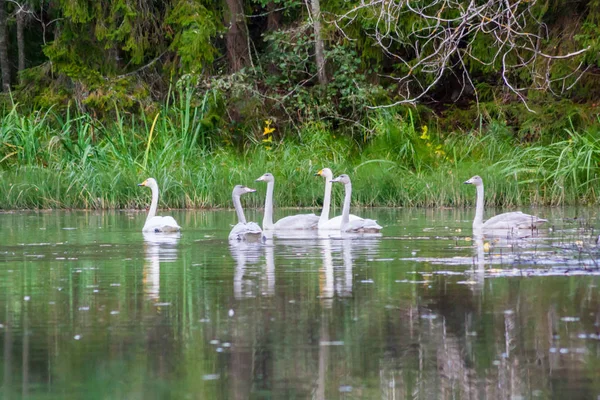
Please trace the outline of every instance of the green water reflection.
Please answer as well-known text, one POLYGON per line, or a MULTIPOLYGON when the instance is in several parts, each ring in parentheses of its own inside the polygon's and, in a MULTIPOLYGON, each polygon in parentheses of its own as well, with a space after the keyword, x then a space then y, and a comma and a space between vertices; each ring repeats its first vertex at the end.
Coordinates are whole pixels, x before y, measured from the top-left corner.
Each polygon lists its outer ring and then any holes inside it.
MULTIPOLYGON (((535 239, 514 243, 469 241, 471 211, 379 209, 361 212, 386 226, 381 237, 275 237, 262 244, 229 244, 225 238, 236 217, 229 211, 172 213, 184 229, 180 236, 142 235, 144 213, 116 212, 20 212, 0 214, 0 373, 2 398, 121 399, 189 398, 274 399, 388 398, 445 399, 549 398, 594 399, 600 396, 600 300, 590 234, 578 220, 564 219, 584 214, 589 225, 596 222, 593 210, 544 210, 544 215, 556 226, 535 239), (585 251, 571 250, 567 245, 582 240, 585 251)), ((259 220, 259 214, 248 212, 249 220, 259 220)))

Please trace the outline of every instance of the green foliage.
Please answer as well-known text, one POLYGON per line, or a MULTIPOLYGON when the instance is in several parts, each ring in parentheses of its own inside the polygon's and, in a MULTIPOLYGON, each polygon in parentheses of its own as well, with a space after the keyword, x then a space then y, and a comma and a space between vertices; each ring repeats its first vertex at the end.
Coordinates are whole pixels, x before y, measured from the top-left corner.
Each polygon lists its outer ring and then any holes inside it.
POLYGON ((197 72, 203 67, 212 63, 216 54, 216 50, 212 41, 219 31, 223 29, 217 22, 217 16, 206 8, 199 0, 179 0, 169 12, 165 20, 173 34, 168 35, 172 40, 170 49, 174 51, 180 56, 182 65, 184 71, 193 72, 197 72))
POLYGON ((521 184, 528 185, 533 183, 545 190, 544 194, 552 204, 561 204, 578 200, 586 202, 596 201, 596 194, 595 187, 600 175, 600 131, 597 124, 580 133, 572 128, 565 130, 569 138, 542 146, 534 146, 526 148, 520 148, 510 153, 512 157, 499 163, 507 175, 519 176, 521 184))

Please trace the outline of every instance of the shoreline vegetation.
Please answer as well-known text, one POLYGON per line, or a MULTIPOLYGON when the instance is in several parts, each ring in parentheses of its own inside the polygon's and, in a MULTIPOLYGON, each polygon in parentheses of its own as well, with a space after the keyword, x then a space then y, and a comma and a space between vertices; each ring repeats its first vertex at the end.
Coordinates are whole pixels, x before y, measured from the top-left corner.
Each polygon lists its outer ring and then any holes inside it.
MULTIPOLYGON (((264 203, 263 189, 253 181, 267 171, 276 175, 275 200, 277 207, 320 207, 323 194, 323 178, 313 176, 321 168, 330 167, 336 175, 347 173, 354 179, 353 206, 414 207, 471 207, 476 195, 462 183, 475 173, 484 176, 486 183, 486 204, 497 207, 590 204, 598 202, 597 182, 600 171, 600 122, 598 115, 579 121, 577 127, 571 118, 560 132, 541 132, 539 141, 516 141, 514 130, 499 118, 479 119, 478 129, 442 132, 443 121, 418 114, 415 108, 403 107, 372 112, 365 136, 336 135, 325 123, 306 123, 295 132, 279 133, 275 121, 268 119, 241 138, 206 128, 200 115, 204 111, 188 97, 188 102, 162 109, 152 116, 132 116, 115 110, 115 120, 101 122, 90 115, 66 113, 66 118, 52 111, 25 113, 16 105, 1 118, 0 209, 144 209, 149 203, 149 195, 136 184, 152 176, 161 184, 160 209, 231 208, 231 189, 236 184, 255 185, 259 194, 245 199, 245 207, 260 208, 264 203)), ((339 203, 344 193, 336 189, 334 199, 339 203)))
MULTIPOLYGON (((598 0, 482 2, 457 1, 419 2, 393 1, 381 8, 381 1, 303 2, 292 0, 186 1, 70 1, 0 2, 0 209, 143 209, 149 204, 149 194, 136 186, 146 178, 155 177, 161 189, 159 208, 194 208, 231 207, 231 190, 238 183, 266 190, 253 181, 268 171, 274 174, 276 207, 320 207, 323 195, 323 180, 313 174, 323 167, 331 168, 335 175, 350 174, 353 184, 352 206, 472 207, 476 194, 462 183, 473 175, 481 175, 486 183, 486 205, 508 208, 513 206, 595 204, 599 202, 600 150, 600 10, 598 0)), ((258 194, 243 200, 246 208, 262 207, 264 197, 258 194)), ((333 201, 340 205, 344 190, 336 188, 333 201)))

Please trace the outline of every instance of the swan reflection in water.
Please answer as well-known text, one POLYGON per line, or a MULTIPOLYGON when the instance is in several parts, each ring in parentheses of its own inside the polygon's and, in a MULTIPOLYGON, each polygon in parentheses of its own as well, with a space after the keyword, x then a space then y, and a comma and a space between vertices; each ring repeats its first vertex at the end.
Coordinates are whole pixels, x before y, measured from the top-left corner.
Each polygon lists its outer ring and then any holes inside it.
POLYGON ((166 233, 143 232, 144 243, 145 261, 143 269, 143 281, 145 296, 150 299, 158 300, 160 293, 160 262, 173 262, 177 260, 178 252, 177 246, 180 236, 180 232, 166 233))
POLYGON ((546 232, 527 232, 523 231, 517 232, 506 230, 497 230, 492 233, 488 232, 484 233, 474 230, 473 233, 473 244, 474 248, 473 261, 473 269, 470 271, 472 275, 471 279, 477 283, 474 288, 482 288, 486 272, 489 274, 493 269, 496 273, 503 268, 514 265, 514 263, 535 263, 539 256, 536 253, 537 246, 542 242, 538 241, 546 237, 546 232))
POLYGON ((326 235, 320 235, 319 244, 321 248, 323 264, 320 282, 321 296, 326 307, 331 307, 334 296, 343 297, 351 297, 352 295, 354 281, 353 262, 353 251, 355 256, 360 254, 371 255, 376 254, 378 250, 381 234, 377 233, 373 234, 359 234, 361 235, 343 233, 339 236, 333 236, 329 233, 326 235), (341 265, 339 265, 339 258, 334 262, 333 254, 341 255, 341 265))
POLYGON ((320 253, 322 258, 323 266, 320 272, 321 299, 331 299, 335 296, 348 297, 352 295, 353 277, 353 252, 364 255, 372 255, 377 254, 381 234, 334 234, 330 232, 304 231, 264 231, 261 243, 241 242, 229 242, 231 255, 236 262, 234 278, 234 295, 236 299, 251 298, 259 296, 273 296, 275 292, 275 251, 279 251, 280 255, 296 259, 300 257, 311 257, 320 253), (339 256, 336 261, 341 258, 342 266, 334 266, 334 254, 339 256))
POLYGON ((259 295, 270 297, 274 295, 275 291, 275 274, 274 247, 272 243, 230 242, 230 252, 236 263, 234 278, 234 298, 239 299, 256 297, 259 295), (257 266, 255 271, 248 272, 248 266, 257 266), (264 255, 264 265, 260 265, 263 261, 264 255))

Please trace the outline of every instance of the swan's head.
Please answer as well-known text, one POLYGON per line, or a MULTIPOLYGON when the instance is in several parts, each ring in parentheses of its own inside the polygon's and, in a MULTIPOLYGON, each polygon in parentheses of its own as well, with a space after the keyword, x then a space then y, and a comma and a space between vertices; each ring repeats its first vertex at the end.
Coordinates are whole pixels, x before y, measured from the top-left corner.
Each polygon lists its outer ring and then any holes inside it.
POLYGON ((148 178, 143 182, 137 185, 140 186, 144 186, 152 188, 153 187, 157 187, 157 183, 155 179, 153 178, 148 178))
POLYGON ((464 184, 472 184, 476 186, 481 186, 483 185, 483 181, 481 177, 477 175, 464 182, 464 184))
POLYGON ((343 174, 332 180, 330 181, 333 182, 337 182, 342 183, 345 185, 350 183, 351 182, 349 177, 347 174, 343 174))
POLYGON ((255 189, 249 188, 245 186, 241 185, 236 185, 233 190, 233 195, 236 196, 240 196, 247 193, 251 193, 256 191, 255 189))
POLYGON ((274 182, 274 176, 270 173, 266 173, 259 178, 255 180, 257 181, 272 182, 274 182))
POLYGON ((328 168, 323 168, 316 173, 315 176, 321 176, 325 178, 326 180, 330 180, 333 178, 333 174, 331 170, 328 168))

